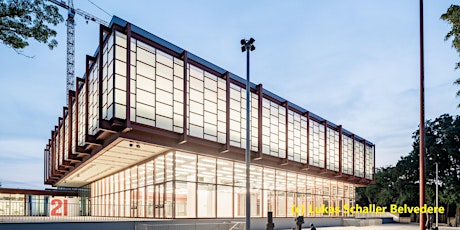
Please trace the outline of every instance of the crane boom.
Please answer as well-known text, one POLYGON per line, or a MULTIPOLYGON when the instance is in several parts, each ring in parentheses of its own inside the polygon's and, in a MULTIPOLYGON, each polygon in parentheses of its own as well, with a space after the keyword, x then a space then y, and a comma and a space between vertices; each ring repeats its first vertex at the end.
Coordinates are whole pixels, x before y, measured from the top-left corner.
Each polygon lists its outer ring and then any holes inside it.
POLYGON ((110 25, 106 21, 98 18, 93 15, 90 14, 80 9, 75 9, 76 14, 77 14, 84 17, 87 21, 92 21, 102 25, 106 26, 110 25))
POLYGON ((73 6, 70 6, 63 1, 52 0, 48 0, 56 5, 68 10, 71 9, 73 9, 73 13, 72 17, 74 17, 75 14, 77 14, 83 17, 87 20, 89 21, 93 21, 103 25, 108 26, 108 22, 93 15, 80 9, 74 9, 73 6))
POLYGON ((52 0, 47 0, 58 6, 68 10, 68 17, 66 21, 67 31, 67 66, 66 73, 67 71, 66 78, 66 103, 68 103, 68 94, 69 90, 73 90, 75 87, 75 74, 74 70, 75 62, 75 19, 74 21, 75 13, 85 18, 87 22, 91 21, 107 26, 108 24, 107 22, 99 18, 80 9, 75 9, 73 5, 73 0, 68 0, 68 4, 64 1, 52 0))

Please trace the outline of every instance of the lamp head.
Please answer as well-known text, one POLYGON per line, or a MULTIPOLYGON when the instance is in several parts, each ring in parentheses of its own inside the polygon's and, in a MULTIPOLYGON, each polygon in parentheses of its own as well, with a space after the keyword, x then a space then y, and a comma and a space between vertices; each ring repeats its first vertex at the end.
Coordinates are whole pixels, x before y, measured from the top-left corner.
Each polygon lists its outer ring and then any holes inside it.
POLYGON ((251 37, 249 40, 241 39, 240 43, 241 43, 242 46, 241 47, 242 52, 249 51, 247 50, 252 51, 256 50, 255 49, 255 46, 253 44, 255 41, 255 39, 251 37))

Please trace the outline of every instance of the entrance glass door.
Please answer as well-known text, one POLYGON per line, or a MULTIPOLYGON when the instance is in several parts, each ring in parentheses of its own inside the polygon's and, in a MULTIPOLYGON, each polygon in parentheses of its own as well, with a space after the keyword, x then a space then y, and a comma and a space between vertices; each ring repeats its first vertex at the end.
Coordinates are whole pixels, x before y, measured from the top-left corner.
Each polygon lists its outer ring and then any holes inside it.
POLYGON ((164 218, 164 184, 157 184, 159 185, 155 185, 155 218, 164 218))
POLYGON ((131 211, 130 216, 133 217, 137 217, 138 202, 137 195, 138 191, 137 189, 133 189, 129 191, 131 191, 131 198, 130 196, 131 200, 131 211))

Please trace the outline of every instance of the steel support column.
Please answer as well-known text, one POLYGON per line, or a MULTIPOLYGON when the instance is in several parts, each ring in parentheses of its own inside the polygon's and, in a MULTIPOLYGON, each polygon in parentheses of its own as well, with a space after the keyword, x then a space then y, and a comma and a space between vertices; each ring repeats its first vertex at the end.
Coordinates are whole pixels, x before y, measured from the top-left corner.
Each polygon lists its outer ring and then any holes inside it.
MULTIPOLYGON (((94 77, 98 77, 98 120, 99 128, 102 121, 102 112, 103 106, 102 102, 103 94, 102 95, 103 85, 102 83, 103 79, 103 59, 104 39, 104 26, 100 24, 99 39, 99 49, 98 58, 99 62, 98 67, 98 76, 92 76, 94 77)), ((112 110, 115 110, 115 106, 113 106, 112 110)), ((89 88, 89 85, 87 85, 87 88, 89 88)), ((114 38, 114 42, 115 44, 115 40, 114 38)), ((87 79, 89 76, 88 74, 87 79)), ((114 88, 113 84, 112 87, 114 88)), ((115 114, 114 111, 113 114, 115 114)))
POLYGON ((225 90, 226 96, 226 140, 225 145, 222 151, 222 153, 228 152, 230 148, 230 99, 231 101, 230 94, 230 83, 231 85, 230 73, 227 71, 224 76, 226 81, 226 92, 225 90))
POLYGON ((328 159, 327 156, 328 156, 327 151, 328 153, 327 148, 327 127, 328 123, 327 120, 325 120, 323 121, 324 127, 324 171, 326 172, 328 171, 327 166, 328 159))
POLYGON ((308 169, 310 165, 310 133, 310 128, 309 130, 310 124, 310 115, 308 110, 304 115, 305 117, 306 115, 307 123, 306 121, 307 125, 306 129, 307 133, 307 142, 306 159, 306 165, 305 169, 308 169))
MULTIPOLYGON (((80 84, 84 84, 84 79, 80 78, 77 77, 76 86, 75 104, 76 104, 75 110, 76 115, 75 120, 76 125, 75 128, 75 147, 74 151, 77 152, 77 149, 79 141, 79 123, 80 121, 79 116, 80 110, 79 106, 80 100, 79 101, 80 89, 80 84)), ((86 60, 88 60, 88 56, 87 55, 86 60)))
POLYGON ((75 91, 71 90, 69 90, 68 95, 68 115, 67 113, 68 119, 68 129, 67 131, 68 141, 67 145, 68 143, 67 149, 68 147, 67 153, 67 157, 69 160, 74 158, 72 155, 72 144, 73 130, 72 125, 73 127, 73 103, 75 96, 75 91))
POLYGON ((125 30, 127 37, 126 59, 126 120, 125 124, 126 126, 125 131, 130 131, 131 129, 131 35, 131 24, 127 22, 125 30))
POLYGON ((282 103, 282 107, 283 105, 285 109, 285 155, 283 159, 281 165, 287 165, 288 163, 289 143, 288 142, 289 137, 288 133, 289 131, 288 124, 289 120, 288 119, 289 103, 290 102, 286 101, 282 103))
POLYGON ((51 148, 50 149, 51 158, 50 171, 50 177, 54 177, 56 173, 56 169, 55 164, 56 160, 55 147, 55 135, 56 131, 54 129, 52 132, 51 130, 51 135, 50 144, 51 148))
POLYGON ((375 145, 371 146, 373 147, 373 181, 375 181, 376 177, 376 169, 375 164, 376 160, 375 159, 375 145))
POLYGON ((342 141, 343 141, 342 135, 343 135, 342 125, 340 125, 338 126, 339 138, 339 175, 343 174, 342 173, 343 167, 343 159, 342 161, 343 153, 343 145, 342 141))
POLYGON ((352 147, 353 151, 352 152, 352 175, 355 176, 355 136, 353 133, 352 136, 351 135, 353 141, 352 144, 353 142, 352 147))
POLYGON ((363 176, 365 180, 366 178, 366 142, 363 138, 363 144, 364 148, 363 146, 364 159, 363 163, 364 167, 364 172, 363 170, 364 176, 363 176))
POLYGON ((89 134, 89 111, 88 113, 89 105, 89 79, 91 63, 96 63, 96 58, 91 56, 86 55, 86 61, 85 80, 85 124, 85 136, 89 134))
POLYGON ((182 127, 183 125, 183 130, 181 139, 179 143, 183 144, 183 143, 187 142, 188 128, 188 77, 188 51, 184 50, 181 56, 181 57, 183 61, 183 122, 182 127))
POLYGON ((263 145, 263 135, 262 131, 263 125, 263 86, 264 85, 261 84, 257 85, 258 101, 258 149, 257 156, 253 159, 256 160, 260 160, 264 157, 262 157, 263 145))

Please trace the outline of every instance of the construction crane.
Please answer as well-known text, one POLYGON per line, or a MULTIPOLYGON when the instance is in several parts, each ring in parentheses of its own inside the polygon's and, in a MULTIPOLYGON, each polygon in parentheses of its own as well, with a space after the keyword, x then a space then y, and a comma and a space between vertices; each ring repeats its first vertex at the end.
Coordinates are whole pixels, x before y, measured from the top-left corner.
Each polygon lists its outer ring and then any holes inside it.
POLYGON ((67 71, 66 78, 66 101, 67 101, 69 90, 73 90, 75 87, 75 42, 75 19, 74 21, 75 13, 85 18, 86 22, 91 21, 107 26, 108 24, 107 22, 99 18, 80 9, 75 9, 73 4, 73 0, 68 0, 67 3, 65 1, 47 0, 58 6, 62 7, 68 11, 66 23, 67 29, 67 66, 66 73, 67 71))

